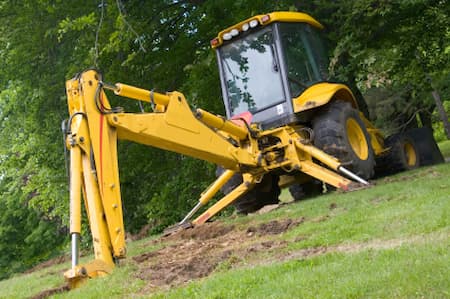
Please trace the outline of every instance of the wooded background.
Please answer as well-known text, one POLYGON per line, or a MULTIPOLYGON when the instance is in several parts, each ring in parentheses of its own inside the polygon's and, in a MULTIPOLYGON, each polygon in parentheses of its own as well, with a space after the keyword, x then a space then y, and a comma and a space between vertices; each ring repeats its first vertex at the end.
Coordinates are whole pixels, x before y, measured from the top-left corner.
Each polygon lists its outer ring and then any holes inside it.
MULTIPOLYGON (((450 108, 450 3, 446 0, 366 0, 306 1, 220 0, 212 1, 192 0, 188 1, 90 0, 67 1, 59 0, 0 1, 0 275, 0 279, 28 268, 40 261, 67 251, 69 210, 67 170, 65 164, 61 122, 68 117, 64 84, 78 72, 90 67, 101 69, 107 82, 122 82, 162 92, 176 90, 183 92, 193 107, 200 107, 218 114, 224 114, 214 50, 210 48, 209 42, 223 29, 253 15, 278 10, 302 11, 311 15, 324 24, 334 78, 359 88, 368 101, 372 120, 388 134, 418 124, 433 124, 437 140, 447 138, 439 121, 431 91, 438 91, 448 112, 450 108)), ((199 194, 214 178, 214 165, 171 153, 127 142, 119 142, 119 161, 126 230, 135 233, 148 223, 154 232, 179 220, 196 203, 199 194)), ((119 102, 129 110, 138 110, 137 104, 119 102)), ((89 244, 89 234, 85 234, 84 245, 89 244)))

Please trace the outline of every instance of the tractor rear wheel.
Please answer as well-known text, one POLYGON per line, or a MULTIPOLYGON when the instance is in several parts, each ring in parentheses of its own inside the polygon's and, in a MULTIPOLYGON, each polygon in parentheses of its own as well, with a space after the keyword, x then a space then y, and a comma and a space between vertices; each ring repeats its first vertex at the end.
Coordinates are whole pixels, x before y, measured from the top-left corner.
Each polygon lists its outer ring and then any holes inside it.
POLYGON ((373 176, 375 163, 374 154, 370 141, 370 137, 364 124, 359 115, 359 111, 352 107, 350 103, 337 100, 324 106, 317 117, 313 119, 312 124, 314 135, 314 145, 329 154, 339 159, 342 165, 359 176, 365 179, 369 179, 373 176))
MULTIPOLYGON (((270 174, 265 174, 261 182, 255 185, 254 188, 236 199, 232 204, 234 206, 238 213, 243 214, 253 213, 266 205, 273 204, 277 204, 279 201, 280 189, 278 183, 280 178, 276 175, 270 174)), ((242 174, 235 174, 221 189, 222 193, 226 195, 232 191, 243 182, 242 174)), ((215 174, 218 176, 224 172, 224 168, 218 167, 215 174)))

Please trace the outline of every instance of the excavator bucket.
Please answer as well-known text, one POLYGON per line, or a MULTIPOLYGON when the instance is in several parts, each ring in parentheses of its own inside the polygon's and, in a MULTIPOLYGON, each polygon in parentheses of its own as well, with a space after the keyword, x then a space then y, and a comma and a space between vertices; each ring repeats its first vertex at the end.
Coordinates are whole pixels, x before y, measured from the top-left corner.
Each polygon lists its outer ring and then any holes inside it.
POLYGON ((413 139, 415 144, 416 144, 419 155, 420 166, 434 165, 435 164, 444 163, 445 161, 434 139, 433 134, 431 129, 427 127, 420 128, 416 128, 411 130, 406 133, 409 137, 413 139))
POLYGON ((194 227, 195 226, 191 223, 193 222, 187 222, 181 223, 181 222, 174 225, 170 226, 165 229, 164 230, 162 235, 165 237, 176 233, 183 230, 189 229, 194 227))

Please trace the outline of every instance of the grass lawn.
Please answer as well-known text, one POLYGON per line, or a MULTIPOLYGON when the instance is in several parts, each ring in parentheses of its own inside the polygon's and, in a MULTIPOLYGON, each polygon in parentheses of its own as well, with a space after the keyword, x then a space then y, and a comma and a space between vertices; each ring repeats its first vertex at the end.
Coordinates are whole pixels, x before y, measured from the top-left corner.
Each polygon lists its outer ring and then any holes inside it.
POLYGON ((449 296, 448 262, 450 258, 447 245, 437 242, 429 244, 404 245, 393 249, 376 250, 372 249, 349 253, 333 253, 322 255, 309 259, 294 259, 287 262, 230 271, 214 275, 205 281, 194 282, 185 287, 154 295, 152 298, 445 298, 449 296))
POLYGON ((442 154, 445 158, 450 158, 450 140, 448 140, 446 141, 441 142, 437 145, 439 145, 440 150, 442 154))
MULTIPOLYGON (((180 244, 167 240, 155 244, 155 237, 128 243, 128 259, 109 276, 92 280, 79 289, 54 295, 55 298, 279 298, 449 298, 450 284, 449 272, 450 268, 450 163, 415 170, 377 180, 374 187, 349 193, 332 193, 307 200, 284 205, 270 213, 240 217, 219 218, 215 221, 223 225, 234 225, 234 230, 230 234, 229 244, 222 244, 227 237, 203 241, 188 239, 180 244), (219 250, 227 249, 231 254, 223 258, 206 276, 187 282, 153 286, 153 277, 146 279, 138 274, 150 267, 149 261, 137 262, 132 258, 150 252, 174 251, 190 244, 199 248, 208 244, 212 249, 199 256, 199 263, 205 262, 219 250), (246 229, 282 219, 302 219, 299 224, 280 233, 251 237, 246 237, 246 229), (261 250, 262 244, 268 248, 261 250), (222 245, 214 247, 215 242, 222 245)), ((19 274, 7 280, 0 281, 0 298, 29 298, 43 291, 63 285, 62 272, 70 267, 69 262, 26 274, 19 274)), ((450 157, 450 140, 439 145, 445 157, 450 157)), ((167 260, 159 259, 162 269, 170 264, 167 260)))

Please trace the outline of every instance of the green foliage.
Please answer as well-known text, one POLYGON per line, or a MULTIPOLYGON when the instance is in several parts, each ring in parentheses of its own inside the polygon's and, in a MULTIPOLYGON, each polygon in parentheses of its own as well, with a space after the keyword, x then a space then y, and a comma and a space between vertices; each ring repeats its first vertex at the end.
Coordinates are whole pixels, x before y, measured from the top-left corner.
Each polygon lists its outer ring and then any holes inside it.
MULTIPOLYGON (((352 58, 349 65, 345 68, 355 75, 356 80, 361 88, 365 90, 371 87, 386 87, 390 89, 409 90, 409 97, 404 97, 400 105, 405 107, 412 106, 417 110, 421 109, 430 114, 434 108, 434 102, 431 96, 431 84, 424 79, 426 73, 437 79, 448 71, 450 64, 450 56, 445 53, 445 47, 450 41, 450 35, 441 33, 449 31, 450 25, 449 17, 450 9, 445 1, 395 1, 391 3, 375 1, 357 1, 352 4, 353 8, 350 14, 344 18, 343 30, 352 33, 337 41, 337 46, 334 55, 336 59, 343 53, 348 52, 352 58)), ((448 84, 442 82, 438 89, 448 84)), ((397 112, 402 113, 403 109, 397 109, 397 112)))
MULTIPOLYGON (((447 137, 445 133, 443 124, 439 119, 437 111, 434 111, 432 117, 437 121, 433 122, 434 137, 437 142, 447 140, 447 137)), ((446 111, 447 115, 450 115, 450 100, 443 103, 445 111, 446 111)))
POLYGON ((154 232, 159 232, 165 227, 178 221, 197 203, 200 193, 206 188, 214 174, 214 167, 205 162, 164 151, 126 142, 120 142, 121 152, 127 153, 118 157, 121 170, 121 182, 124 207, 124 214, 126 226, 130 231, 134 232, 148 223, 154 232), (149 161, 146 163, 136 163, 136 161, 149 161), (126 165, 134 165, 130 168, 126 165))
POLYGON ((418 126, 415 116, 416 113, 420 111, 418 107, 413 104, 410 100, 411 94, 411 90, 402 88, 389 88, 375 87, 368 90, 365 95, 365 99, 368 105, 372 121, 375 126, 383 131, 386 136, 418 126))
POLYGON ((59 23, 58 36, 58 41, 61 41, 65 34, 72 31, 77 32, 82 32, 86 30, 90 28, 88 27, 95 28, 96 22, 96 18, 94 13, 90 13, 89 15, 85 15, 78 18, 72 20, 68 18, 67 18, 63 20, 59 23))
POLYGON ((444 158, 448 160, 449 158, 450 160, 450 140, 445 140, 447 141, 443 141, 438 144, 440 150, 444 158))
MULTIPOLYGON (((65 231, 61 226, 62 211, 57 203, 61 200, 62 194, 58 190, 66 190, 65 184, 52 172, 56 169, 40 164, 45 154, 45 148, 32 129, 39 131, 32 118, 36 116, 36 107, 28 105, 21 100, 30 92, 19 82, 11 82, 10 87, 0 92, 0 109, 1 113, 0 124, 0 132, 1 136, 0 151, 1 166, 0 171, 0 189, 2 209, 0 209, 0 249, 3 253, 0 257, 0 266, 3 270, 0 274, 0 279, 6 277, 12 273, 25 270, 37 262, 44 260, 60 252, 60 244, 65 238, 65 231), (49 192, 53 188, 57 190, 49 192), (48 201, 42 201, 43 197, 48 201)), ((34 97, 29 100, 37 99, 34 97)))
MULTIPOLYGON (((445 69, 447 70, 443 71, 439 77, 434 78, 433 83, 434 83, 434 87, 443 101, 443 105, 445 110, 449 119, 450 115, 450 84, 447 82, 450 82, 450 69, 445 69)), ((433 122, 434 137, 438 142, 448 139, 445 133, 443 124, 441 119, 437 111, 433 111, 431 118, 433 122)))

